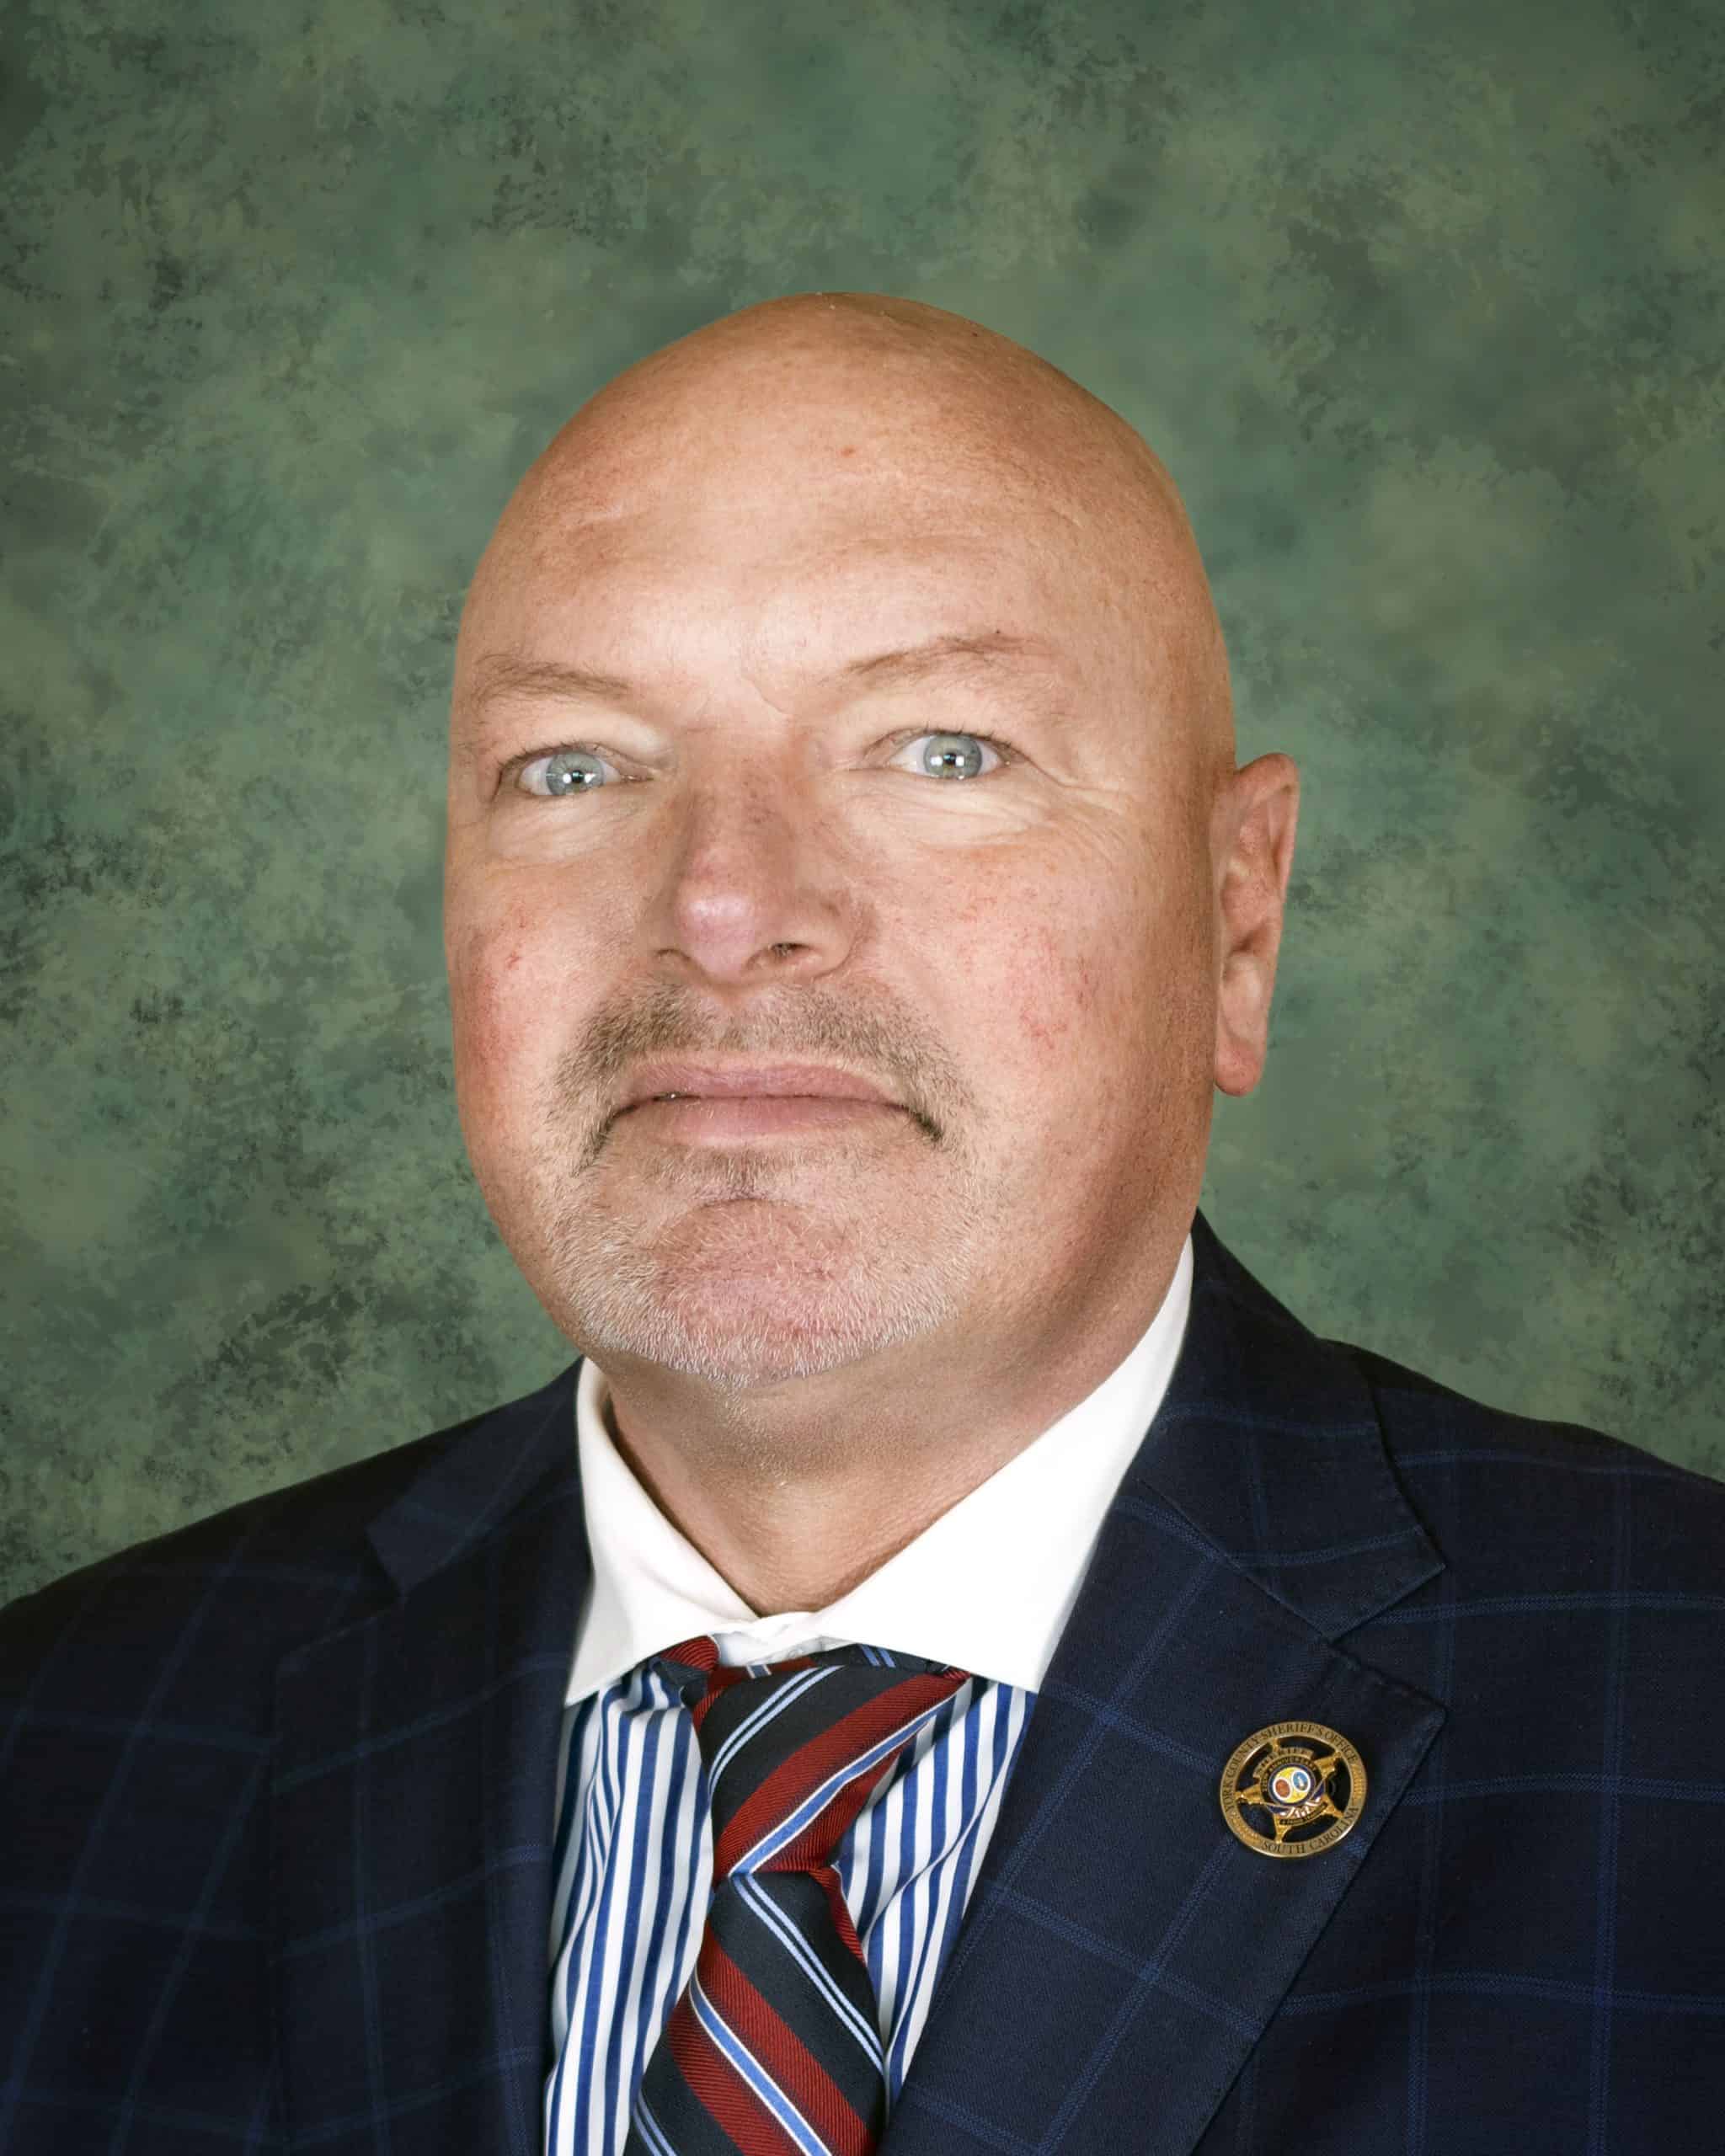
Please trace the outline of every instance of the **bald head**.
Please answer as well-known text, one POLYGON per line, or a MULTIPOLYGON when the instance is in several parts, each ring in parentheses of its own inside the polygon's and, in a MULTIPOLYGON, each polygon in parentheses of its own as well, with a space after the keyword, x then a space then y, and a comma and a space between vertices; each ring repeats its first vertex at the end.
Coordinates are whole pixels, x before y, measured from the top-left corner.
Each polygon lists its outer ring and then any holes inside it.
POLYGON ((976 518, 1033 520, 1043 549, 1088 574, 1111 629, 1138 658, 1164 747, 1204 805, 1236 767, 1227 657, 1199 550, 1175 484, 1159 457, 1117 413, 1032 351, 963 317, 919 302, 868 293, 811 293, 770 301, 720 319, 646 357, 612 380, 572 417, 527 472, 505 509, 473 579, 456 661, 459 705, 476 614, 488 616, 488 649, 510 590, 552 568, 575 531, 708 494, 718 538, 727 508, 766 494, 785 501, 834 484, 860 497, 873 483, 891 487, 895 521, 965 499, 976 518))

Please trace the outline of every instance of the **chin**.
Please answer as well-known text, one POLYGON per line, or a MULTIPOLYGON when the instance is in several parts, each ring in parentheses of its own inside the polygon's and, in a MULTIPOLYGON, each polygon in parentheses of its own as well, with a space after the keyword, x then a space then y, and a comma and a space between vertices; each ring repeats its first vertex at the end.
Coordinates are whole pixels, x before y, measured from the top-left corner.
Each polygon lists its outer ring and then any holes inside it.
POLYGON ((612 1273, 570 1299, 579 1310, 579 1331, 601 1367, 618 1354, 733 1390, 809 1378, 905 1347, 949 1323, 954 1314, 952 1283, 921 1275, 895 1283, 853 1258, 842 1272, 828 1277, 784 1262, 782 1253, 764 1253, 758 1268, 719 1261, 707 1266, 666 1263, 612 1273))

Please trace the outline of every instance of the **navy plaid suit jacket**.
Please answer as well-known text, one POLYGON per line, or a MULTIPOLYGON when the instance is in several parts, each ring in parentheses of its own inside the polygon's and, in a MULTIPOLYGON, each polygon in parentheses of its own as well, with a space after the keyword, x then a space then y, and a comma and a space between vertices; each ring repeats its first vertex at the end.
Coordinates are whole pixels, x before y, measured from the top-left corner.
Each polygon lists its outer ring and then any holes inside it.
MULTIPOLYGON (((1172 1385, 1119 1492, 1041 1690, 964 1922, 884 2144, 886 2156, 1636 2156, 1718 2148, 1725 2109, 1725 1488, 1591 1430, 1497 1412, 1366 1351, 1313 1337, 1228 1254, 1199 1213, 1192 1315, 1172 1385), (1349 1837, 1305 1861, 1266 1861, 1228 1833, 1217 1800, 1221 1768, 1247 1733, 1295 1717, 1336 1728, 1364 1754, 1370 1789, 1349 1837)), ((102 1561, 0 1612, 0 2148, 9 2156, 224 2156, 242 2150, 362 2156, 537 2156, 547 2048, 549 1849, 561 1705, 587 1563, 572 1419, 577 1362, 537 1393, 467 1422, 102 1561)))

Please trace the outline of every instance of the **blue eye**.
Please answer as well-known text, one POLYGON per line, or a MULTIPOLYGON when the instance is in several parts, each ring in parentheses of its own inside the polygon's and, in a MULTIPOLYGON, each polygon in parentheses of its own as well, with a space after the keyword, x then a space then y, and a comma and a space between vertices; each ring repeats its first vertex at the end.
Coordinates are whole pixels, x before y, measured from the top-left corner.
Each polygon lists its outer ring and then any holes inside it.
POLYGON ((531 798, 547 799, 566 798, 577 792, 599 790, 601 781, 598 771, 587 767, 600 766, 614 770, 595 750, 574 745, 558 748, 535 750, 511 760, 502 773, 505 778, 518 775, 523 769, 543 759, 552 768, 546 773, 548 791, 531 793, 531 798))
POLYGON ((921 741, 936 744, 932 750, 926 750, 919 761, 927 775, 948 774, 966 781, 980 776, 980 758, 975 750, 964 744, 975 744, 996 755, 997 766, 1006 760, 1001 745, 985 735, 967 732, 931 732, 902 737, 902 745, 908 746, 921 741))

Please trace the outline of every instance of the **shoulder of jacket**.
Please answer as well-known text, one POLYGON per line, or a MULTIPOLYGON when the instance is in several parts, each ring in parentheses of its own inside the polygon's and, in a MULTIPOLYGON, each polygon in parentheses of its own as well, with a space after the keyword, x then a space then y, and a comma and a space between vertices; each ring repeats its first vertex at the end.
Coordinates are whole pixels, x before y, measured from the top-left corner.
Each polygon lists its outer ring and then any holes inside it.
POLYGON ((1496 1407, 1373 1351, 1338 1342, 1356 1361, 1372 1393, 1391 1461, 1418 1511, 1455 1521, 1465 1518, 1487 1529, 1495 1521, 1513 1535, 1538 1521, 1541 1534, 1610 1535, 1614 1522, 1633 1518, 1638 1571, 1667 1558, 1678 1571, 1725 1561, 1725 1482, 1668 1460, 1646 1446, 1591 1426, 1496 1407))
POLYGON ((223 1508, 213 1514, 100 1557, 0 1608, 0 1716, 21 1700, 127 1694, 150 1690, 170 1657, 197 1661, 248 1652, 253 1661, 272 1667, 281 1652, 377 1604, 388 1584, 366 1538, 371 1522, 446 1449, 498 1410, 491 1411, 223 1508))

